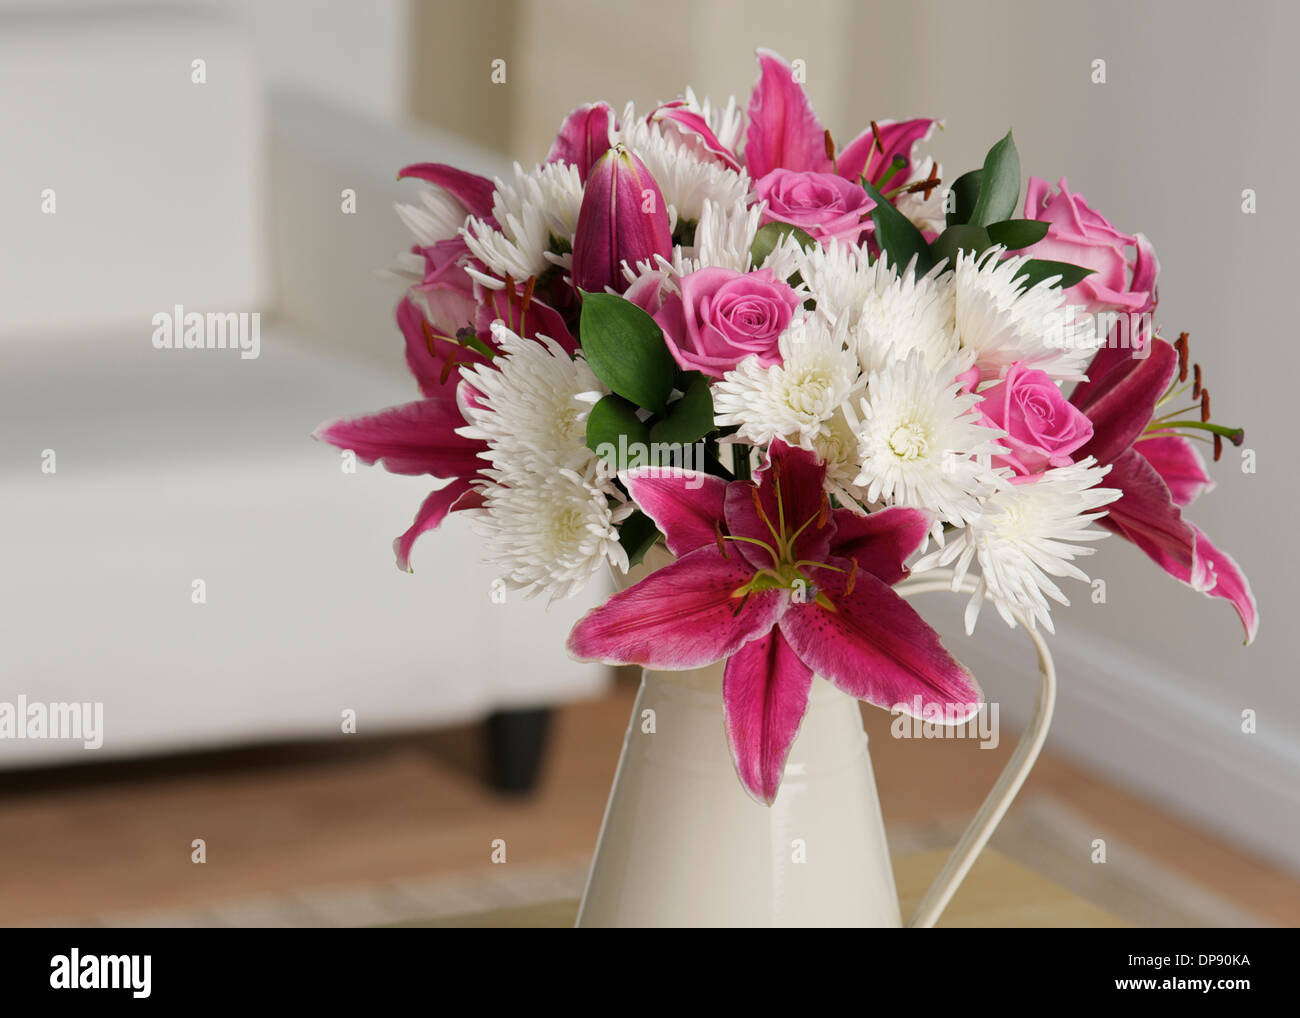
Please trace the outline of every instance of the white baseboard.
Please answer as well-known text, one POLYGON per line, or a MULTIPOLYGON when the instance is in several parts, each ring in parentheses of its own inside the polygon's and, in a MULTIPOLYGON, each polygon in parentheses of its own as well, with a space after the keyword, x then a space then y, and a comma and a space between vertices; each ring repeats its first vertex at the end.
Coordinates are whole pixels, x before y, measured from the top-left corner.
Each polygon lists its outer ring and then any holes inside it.
MULTIPOLYGON (((1164 807, 1281 866, 1300 873, 1300 733, 1270 730, 1266 717, 1255 734, 1243 733, 1240 708, 1222 706, 1180 680, 1166 667, 1124 647, 1101 641, 1093 634, 1063 627, 1050 641, 1059 676, 1058 704, 1046 747, 1148 797, 1164 807)), ((977 636, 959 653, 985 685, 985 694, 999 702, 1002 717, 1016 725, 1026 720, 1033 695, 1028 672, 1032 658, 1023 636, 986 617, 977 636), (1028 658, 1012 677, 996 663, 1028 658)))

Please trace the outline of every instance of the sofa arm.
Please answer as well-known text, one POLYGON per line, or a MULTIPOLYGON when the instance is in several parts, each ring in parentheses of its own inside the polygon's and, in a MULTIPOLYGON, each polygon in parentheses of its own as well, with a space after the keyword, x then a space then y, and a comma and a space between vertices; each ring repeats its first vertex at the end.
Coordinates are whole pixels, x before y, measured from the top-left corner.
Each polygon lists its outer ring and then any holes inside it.
POLYGON ((413 241, 392 207, 395 200, 414 201, 414 183, 395 179, 399 167, 421 161, 445 162, 492 177, 502 174, 505 160, 438 131, 391 125, 328 105, 317 97, 300 91, 276 90, 271 95, 271 198, 273 282, 277 312, 302 326, 327 349, 394 368, 400 364, 400 339, 393 322, 393 308, 401 293, 400 283, 377 273, 413 241), (345 203, 345 191, 354 194, 354 203, 345 203))

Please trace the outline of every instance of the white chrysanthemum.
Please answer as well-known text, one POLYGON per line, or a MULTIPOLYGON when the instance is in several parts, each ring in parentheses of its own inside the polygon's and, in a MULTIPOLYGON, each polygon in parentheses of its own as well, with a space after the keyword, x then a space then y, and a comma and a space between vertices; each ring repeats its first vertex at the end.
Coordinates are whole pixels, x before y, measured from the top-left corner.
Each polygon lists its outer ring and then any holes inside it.
POLYGON ((1089 583, 1089 578, 1072 560, 1095 553, 1095 548, 1077 543, 1097 541, 1108 534, 1090 524, 1106 514, 1101 509, 1122 495, 1118 489, 1098 487, 1110 467, 1098 467, 1091 456, 1079 463, 1046 471, 1035 481, 1005 486, 986 501, 983 518, 952 536, 947 546, 920 559, 913 572, 954 563, 954 591, 968 571, 973 559, 978 561, 982 576, 964 614, 967 633, 973 633, 982 602, 989 599, 1009 626, 1017 625, 1013 613, 1018 611, 1033 628, 1039 623, 1054 633, 1048 598, 1068 607, 1069 602, 1051 577, 1070 577, 1089 583))
POLYGON ((720 267, 743 273, 751 270, 750 251, 759 227, 763 208, 761 204, 750 208, 743 199, 729 206, 725 206, 711 200, 705 201, 695 230, 694 245, 689 248, 676 248, 674 252, 674 269, 680 276, 707 267, 720 267))
POLYGON ((632 503, 613 504, 596 483, 596 465, 592 463, 584 474, 569 469, 512 476, 509 486, 493 482, 484 489, 485 504, 471 515, 471 525, 484 538, 487 561, 501 569, 505 584, 529 597, 546 591, 552 601, 575 594, 596 574, 610 564, 624 573, 629 567, 627 555, 619 540, 617 524, 636 508, 632 503))
POLYGON ((857 435, 845 411, 845 406, 840 406, 824 425, 820 433, 812 440, 811 448, 826 465, 825 489, 843 505, 860 514, 863 510, 861 503, 867 502, 866 491, 855 482, 860 470, 857 435))
POLYGON ((684 93, 685 108, 701 115, 723 147, 734 152, 741 140, 744 121, 743 114, 737 103, 734 95, 729 97, 726 106, 719 108, 713 107, 708 97, 698 100, 691 86, 687 86, 684 93))
POLYGON ((979 366, 982 378, 999 378, 1012 363, 1019 361, 1031 369, 1041 369, 1057 380, 1081 380, 1086 365, 1104 337, 1098 337, 1093 317, 1081 314, 1084 309, 1067 304, 1064 291, 1045 280, 1028 289, 1016 279, 1028 257, 1018 256, 1000 260, 1004 250, 999 245, 977 256, 965 251, 958 254, 955 272, 955 312, 958 340, 979 366))
POLYGON ((778 340, 782 362, 765 368, 756 356, 748 357, 713 387, 715 422, 720 426, 738 425, 737 438, 760 446, 777 437, 810 450, 816 437, 830 434, 827 425, 838 409, 860 389, 860 372, 855 354, 844 346, 844 328, 833 329, 818 316, 796 319, 778 340))
POLYGON ((501 288, 506 274, 519 281, 542 275, 554 264, 566 268, 571 264, 571 250, 583 196, 583 185, 576 166, 568 163, 555 162, 541 165, 528 173, 516 162, 514 185, 496 179, 492 213, 497 225, 475 218, 468 219, 461 231, 470 250, 494 275, 489 277, 472 269, 470 273, 491 289, 501 288))
POLYGON ((989 465, 991 456, 1001 450, 995 442, 1001 432, 982 426, 974 407, 981 397, 963 392, 949 369, 935 373, 926 367, 919 352, 904 361, 895 362, 868 376, 867 395, 860 400, 861 419, 848 407, 849 419, 858 436, 861 467, 855 483, 865 488, 868 500, 931 510, 937 518, 933 535, 942 543, 942 521, 960 526, 980 516, 980 499, 1001 482, 989 465))
POLYGON ((605 391, 581 355, 573 359, 556 343, 548 339, 522 339, 499 321, 492 324, 492 336, 503 352, 491 364, 461 367, 462 375, 479 396, 461 390, 461 409, 467 423, 458 433, 489 443, 487 457, 505 484, 513 484, 521 474, 536 472, 545 474, 564 469, 585 473, 597 458, 586 444, 586 423, 594 397, 605 391))
POLYGON ((421 186, 418 192, 421 204, 393 203, 398 216, 411 232, 421 246, 429 246, 440 241, 455 237, 467 219, 467 211, 460 201, 444 189, 426 184, 421 186))
POLYGON ((850 329, 856 326, 859 314, 868 297, 891 283, 895 275, 882 259, 872 263, 866 250, 834 238, 824 245, 818 244, 805 251, 791 240, 790 249, 794 256, 793 264, 781 267, 788 269, 787 275, 797 271, 816 298, 818 312, 835 324, 843 318, 850 329))
MULTIPOLYGON (((924 191, 898 194, 894 200, 895 207, 922 232, 941 233, 947 228, 946 215, 947 190, 940 185, 930 190, 928 199, 924 191)), ((920 163, 906 183, 911 184, 930 179, 932 171, 935 179, 942 179, 942 166, 929 157, 920 163)))
POLYGON ((952 274, 931 272, 919 278, 907 270, 890 278, 882 271, 877 274, 875 287, 866 297, 858 314, 855 331, 857 352, 864 372, 878 371, 890 363, 907 359, 914 351, 921 356, 927 369, 936 372, 960 353, 954 327, 954 294, 952 274))
POLYGON ((750 180, 746 173, 732 170, 712 157, 705 158, 675 130, 666 132, 660 123, 648 123, 644 117, 638 117, 630 103, 624 112, 619 138, 645 165, 660 188, 674 225, 679 220, 698 221, 703 213, 704 203, 709 200, 728 208, 745 199, 750 189, 750 180))

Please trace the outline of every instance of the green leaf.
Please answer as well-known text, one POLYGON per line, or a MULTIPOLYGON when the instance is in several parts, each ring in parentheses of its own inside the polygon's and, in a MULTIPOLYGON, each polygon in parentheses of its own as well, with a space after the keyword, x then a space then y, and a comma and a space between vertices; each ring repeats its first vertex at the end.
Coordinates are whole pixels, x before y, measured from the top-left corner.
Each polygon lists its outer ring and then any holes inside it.
POLYGON ((1089 269, 1068 263, 1048 260, 1032 259, 1024 263, 1017 275, 1016 280, 1025 280, 1024 287, 1029 288, 1046 279, 1056 276, 1062 277, 1059 283, 1053 284, 1063 289, 1074 286, 1096 270, 1089 269))
POLYGON ((984 163, 979 196, 970 219, 975 225, 984 226, 1010 218, 1014 213, 1019 196, 1020 174, 1020 162, 1010 130, 1007 135, 993 146, 988 153, 984 163))
POLYGON ((861 183, 868 196, 876 203, 870 215, 875 226, 875 238, 883 254, 887 255, 889 263, 897 267, 901 273, 912 258, 916 256, 915 275, 920 276, 929 271, 933 264, 929 249, 921 232, 901 213, 863 176, 861 183))
POLYGON ((764 225, 757 230, 750 252, 753 266, 759 268, 785 235, 793 235, 798 243, 806 252, 817 243, 808 233, 793 225, 779 222, 771 222, 764 225))
POLYGON ((936 264, 944 258, 948 259, 947 269, 955 268, 957 252, 963 250, 978 254, 992 246, 992 241, 988 232, 982 227, 972 225, 959 224, 948 227, 929 247, 936 264))
POLYGON ((1048 231, 1050 224, 1045 221, 1020 219, 1011 219, 991 224, 987 228, 988 235, 994 243, 1002 245, 1010 250, 1017 250, 1031 246, 1044 238, 1048 231))
POLYGON ((624 298, 610 294, 584 293, 580 321, 580 343, 589 365, 597 377, 615 393, 637 405, 658 412, 665 410, 677 370, 659 327, 647 313, 624 298))
POLYGON ((951 187, 953 210, 945 214, 948 225, 967 224, 970 220, 979 196, 983 174, 983 169, 976 169, 963 174, 956 179, 951 187))
POLYGON ((707 435, 714 427, 713 403, 707 377, 698 372, 689 372, 683 396, 668 407, 667 416, 653 425, 650 430, 650 439, 652 443, 687 446, 707 435))
POLYGON ((627 469, 640 464, 636 461, 645 456, 648 451, 650 432, 646 424, 638 418, 636 406, 620 396, 607 395, 594 405, 588 417, 586 435, 587 446, 618 470, 627 469))
POLYGON ((660 533, 652 519, 638 509, 630 515, 620 526, 619 540, 628 555, 630 567, 639 564, 649 550, 660 539, 660 533))

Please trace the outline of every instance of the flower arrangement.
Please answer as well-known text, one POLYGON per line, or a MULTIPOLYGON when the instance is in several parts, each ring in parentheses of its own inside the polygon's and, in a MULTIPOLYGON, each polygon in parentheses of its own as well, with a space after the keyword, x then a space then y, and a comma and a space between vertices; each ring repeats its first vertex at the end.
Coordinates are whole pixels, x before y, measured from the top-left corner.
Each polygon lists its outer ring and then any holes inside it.
POLYGON ((1010 133, 991 148, 981 167, 945 183, 941 166, 917 154, 936 120, 880 121, 838 148, 782 58, 760 50, 760 75, 744 112, 686 95, 643 114, 597 102, 568 115, 544 163, 495 182, 439 163, 408 166, 399 175, 423 181, 419 204, 397 207, 416 240, 393 268, 409 285, 396 313, 421 400, 321 427, 316 436, 394 472, 443 479, 395 543, 398 566, 408 570, 413 542, 455 511, 469 514, 505 584, 528 595, 570 596, 608 567, 625 574, 658 544, 673 558, 587 614, 567 643, 578 659, 686 670, 726 659, 723 693, 727 734, 743 786, 771 804, 815 674, 869 703, 961 723, 980 707, 979 687, 893 587, 907 574, 951 566, 957 585, 979 571, 964 621, 971 632, 985 601, 1007 621, 1052 630, 1051 604, 1069 605, 1058 579, 1089 580, 1078 564, 1108 532, 1126 538, 1184 585, 1233 604, 1251 641, 1258 619, 1246 576, 1182 512, 1212 483, 1194 442, 1241 444, 1242 431, 1214 423, 1200 366, 1190 364, 1186 333, 1170 344, 1155 326, 1158 262, 1145 236, 1120 232, 1067 186, 1030 178, 1021 208, 1019 159, 1010 133))

